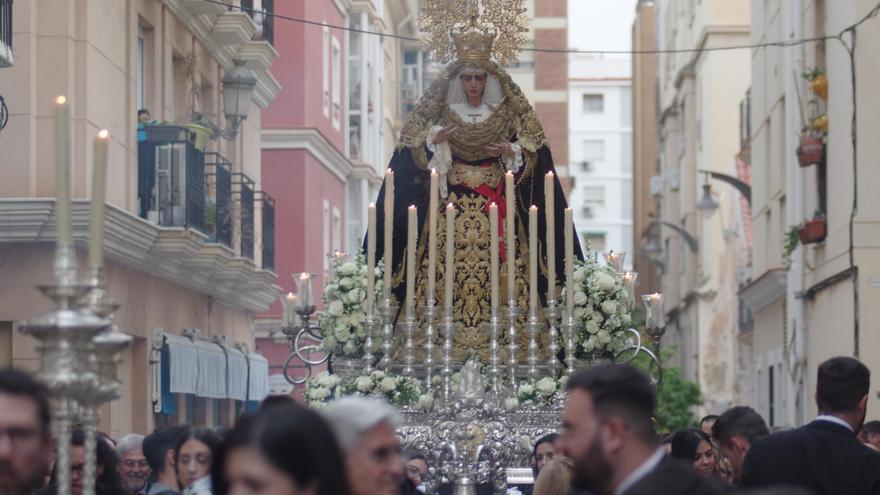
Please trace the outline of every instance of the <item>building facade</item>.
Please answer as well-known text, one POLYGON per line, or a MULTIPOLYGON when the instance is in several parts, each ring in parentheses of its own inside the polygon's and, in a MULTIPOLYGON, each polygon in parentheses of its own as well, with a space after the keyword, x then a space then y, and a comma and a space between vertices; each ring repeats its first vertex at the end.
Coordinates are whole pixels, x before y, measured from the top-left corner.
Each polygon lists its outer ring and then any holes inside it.
POLYGON ((658 136, 659 172, 653 186, 659 198, 658 222, 648 242, 658 244, 667 323, 666 338, 669 345, 677 349, 675 360, 687 378, 696 381, 704 394, 706 412, 720 412, 737 401, 736 343, 738 322, 736 281, 741 239, 739 224, 739 197, 733 189, 716 188, 719 208, 708 216, 701 215, 696 208, 704 178, 703 170, 736 175, 734 156, 739 149, 738 128, 739 99, 730 96, 744 94, 749 83, 748 51, 704 51, 711 47, 748 44, 750 4, 743 0, 724 2, 675 1, 656 3, 658 47, 664 50, 689 50, 684 52, 661 53, 658 60, 658 136))
MULTIPOLYGON (((870 138, 880 127, 876 114, 862 110, 876 105, 876 96, 868 90, 880 71, 871 47, 880 37, 880 24, 871 19, 856 29, 857 42, 851 67, 848 50, 837 40, 804 43, 788 48, 754 50, 751 54, 752 68, 748 141, 753 177, 751 217, 752 255, 743 260, 740 294, 750 309, 755 328, 741 346, 748 379, 756 384, 750 395, 742 397, 766 417, 770 425, 798 425, 811 420, 818 413, 813 399, 817 366, 823 361, 837 355, 856 356, 875 372, 880 366, 880 360, 870 350, 878 345, 880 334, 871 323, 878 318, 877 198, 867 192, 878 175, 870 163, 880 143, 870 138), (811 138, 819 138, 823 144, 817 159, 800 161, 795 150, 811 138), (825 69, 826 83, 812 84, 800 75, 815 68, 825 69), (813 226, 824 227, 824 232, 812 233, 803 228, 809 220, 813 226)), ((752 41, 803 39, 838 33, 863 18, 876 5, 867 1, 834 2, 818 0, 794 0, 778 3, 753 2, 751 11, 752 41)), ((869 393, 869 414, 880 406, 875 392, 869 393)))
POLYGON ((268 22, 233 7, 185 0, 110 2, 90 0, 79 2, 16 2, 12 36, 15 52, 14 66, 2 70, 0 89, 11 112, 0 147, 4 170, 0 198, 4 227, 0 233, 0 293, 0 359, 3 364, 34 370, 40 362, 35 340, 13 329, 13 322, 30 319, 51 309, 34 286, 52 282, 52 261, 57 229, 53 164, 53 100, 65 94, 70 107, 73 230, 80 266, 85 264, 94 137, 101 128, 110 132, 105 251, 108 294, 122 305, 114 320, 119 328, 134 337, 134 346, 123 354, 120 370, 123 397, 104 407, 101 428, 115 437, 130 432, 146 433, 157 425, 184 422, 228 427, 248 400, 259 400, 266 394, 266 360, 254 352, 253 315, 266 309, 278 292, 274 284, 271 198, 261 190, 260 133, 262 111, 274 98, 279 86, 268 69, 276 55, 268 22), (248 114, 234 134, 225 115, 233 110, 224 105, 224 77, 236 68, 236 60, 242 61, 255 83, 248 114), (138 109, 151 110, 150 127, 138 126, 138 109))
POLYGON ((632 220, 632 101, 630 71, 631 62, 625 58, 610 58, 579 55, 570 58, 569 101, 569 139, 571 163, 569 172, 573 185, 569 195, 569 202, 573 209, 575 226, 581 237, 582 244, 597 252, 615 251, 633 253, 632 220))

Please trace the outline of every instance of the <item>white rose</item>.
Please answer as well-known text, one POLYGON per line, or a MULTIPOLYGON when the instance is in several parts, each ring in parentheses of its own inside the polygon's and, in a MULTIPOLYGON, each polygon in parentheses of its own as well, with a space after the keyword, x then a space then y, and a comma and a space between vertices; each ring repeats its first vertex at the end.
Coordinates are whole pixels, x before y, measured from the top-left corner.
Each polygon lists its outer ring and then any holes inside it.
POLYGON ((387 377, 383 378, 380 384, 380 388, 383 392, 388 393, 394 391, 397 387, 397 382, 394 378, 385 376, 387 377))
POLYGON ((319 386, 312 389, 309 393, 310 398, 316 400, 321 401, 325 399, 330 396, 330 390, 324 387, 319 386))
POLYGON ((586 269, 582 268, 579 268, 573 272, 573 281, 576 283, 582 283, 586 278, 586 269))
POLYGON ((618 306, 616 302, 612 300, 604 300, 601 305, 601 310, 607 315, 612 315, 616 313, 618 309, 618 306))
POLYGON ((504 403, 503 404, 506 411, 512 411, 516 410, 519 406, 519 400, 515 397, 509 397, 504 399, 504 403))
POLYGON ((328 336, 323 339, 323 348, 328 351, 333 351, 337 345, 338 343, 334 336, 328 336))
POLYGON ((574 315, 577 320, 580 320, 585 318, 588 314, 588 309, 581 307, 577 307, 575 310, 574 315))
POLYGON ((359 272, 359 275, 363 277, 366 277, 368 272, 368 268, 367 265, 361 265, 359 272))
POLYGON ((608 291, 614 287, 615 281, 614 277, 609 274, 601 271, 596 273, 596 283, 598 288, 603 291, 608 291))
POLYGON ((344 309, 344 305, 343 301, 337 299, 333 301, 328 305, 327 309, 327 313, 333 316, 339 316, 343 313, 344 309))
POLYGON ((555 380, 549 377, 544 377, 536 383, 535 387, 538 391, 541 396, 547 397, 551 396, 556 393, 556 384, 555 380))
POLYGON ((564 375, 560 377, 559 381, 559 385, 560 389, 564 389, 566 386, 569 379, 568 375, 564 375))
POLYGON ((534 387, 530 384, 526 383, 521 385, 518 392, 520 396, 531 396, 534 392, 534 387))
POLYGON ((316 382, 318 386, 325 387, 333 387, 333 381, 330 374, 326 371, 323 371, 316 376, 316 382))
POLYGON ((353 340, 349 340, 344 344, 343 348, 343 352, 347 354, 352 354, 356 352, 357 351, 357 347, 353 340))
POLYGON ((428 394, 424 394, 419 397, 417 405, 418 409, 425 411, 430 411, 433 405, 434 399, 432 395, 428 394))
POLYGON ((585 292, 581 291, 575 291, 573 300, 575 305, 582 306, 586 304, 587 302, 587 296, 585 292))
POLYGON ((609 331, 605 330, 600 330, 596 335, 597 338, 600 343, 604 344, 608 344, 611 340, 611 335, 609 331))
POLYGON ((595 334, 600 331, 600 327, 599 326, 595 320, 590 320, 586 322, 585 327, 588 333, 591 334, 595 334))
POLYGON ((336 328, 334 332, 334 335, 337 340, 344 343, 349 340, 351 336, 349 328, 347 324, 341 325, 336 328))
POLYGON ((350 289, 353 285, 353 281, 349 278, 342 278, 339 282, 340 289, 341 288, 345 290, 346 290, 350 289))
POLYGON ((584 352, 589 353, 595 350, 595 337, 591 335, 583 344, 584 352))
POLYGON ((356 264, 352 261, 347 261, 340 266, 338 272, 344 275, 352 275, 358 271, 356 264))
POLYGON ((365 393, 369 392, 372 388, 373 384, 371 378, 368 376, 359 376, 355 381, 355 388, 360 392, 365 393))

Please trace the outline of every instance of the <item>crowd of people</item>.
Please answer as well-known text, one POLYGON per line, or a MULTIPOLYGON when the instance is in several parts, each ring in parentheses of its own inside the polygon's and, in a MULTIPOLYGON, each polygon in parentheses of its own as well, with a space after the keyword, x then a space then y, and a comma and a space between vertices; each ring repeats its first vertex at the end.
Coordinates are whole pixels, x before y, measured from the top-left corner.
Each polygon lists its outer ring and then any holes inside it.
MULTIPOLYGON (((849 495, 880 494, 880 421, 865 422, 870 378, 869 370, 854 358, 838 357, 820 364, 816 379, 817 419, 802 427, 771 432, 763 418, 750 407, 736 406, 716 416, 705 416, 698 427, 659 435, 653 418, 656 402, 654 386, 644 373, 629 365, 607 364, 581 371, 570 378, 560 431, 538 439, 531 454, 535 484, 509 487, 508 494, 556 495, 577 494, 607 495, 678 494, 698 495, 715 493, 849 495)), ((339 399, 318 412, 285 397, 269 397, 255 413, 242 415, 231 429, 223 432, 185 425, 160 428, 145 436, 131 433, 115 441, 104 433, 97 437, 97 495, 398 495, 424 493, 435 470, 425 452, 402 450, 396 431, 400 418, 392 405, 362 396, 339 399)), ((0 494, 56 494, 56 479, 48 397, 42 385, 23 371, 0 370, 0 494)), ((70 474, 72 495, 82 495, 86 437, 78 427, 71 434, 70 474)))

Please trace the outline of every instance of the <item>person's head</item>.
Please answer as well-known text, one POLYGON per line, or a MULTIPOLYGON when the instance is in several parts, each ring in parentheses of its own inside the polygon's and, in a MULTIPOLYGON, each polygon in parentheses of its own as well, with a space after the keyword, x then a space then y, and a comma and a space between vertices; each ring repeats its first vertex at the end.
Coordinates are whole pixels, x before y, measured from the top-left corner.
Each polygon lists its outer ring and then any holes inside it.
POLYGON ((130 434, 121 438, 116 447, 116 451, 120 461, 118 469, 123 481, 124 486, 129 492, 134 493, 140 490, 144 485, 150 474, 150 469, 143 452, 142 447, 144 436, 137 434, 130 434))
POLYGON ((327 423, 314 411, 288 402, 260 408, 255 414, 242 416, 227 434, 212 469, 212 486, 214 495, 350 495, 350 491, 342 455, 327 423))
POLYGON ((604 364, 582 371, 572 376, 567 383, 568 396, 563 415, 563 426, 556 444, 560 452, 573 460, 574 466, 573 486, 578 489, 600 493, 612 492, 618 483, 656 449, 656 439, 652 419, 655 403, 654 388, 646 374, 632 366, 620 364, 604 364))
POLYGON ((540 472, 535 482, 533 491, 533 495, 564 495, 570 491, 572 479, 572 465, 570 459, 560 457, 547 463, 540 472))
POLYGON ((396 494, 404 475, 399 443, 395 431, 399 420, 397 411, 385 402, 373 399, 358 397, 349 397, 335 401, 322 410, 333 431, 345 458, 350 482, 354 493, 360 495, 387 495, 396 494))
POLYGON ((544 467, 547 464, 556 457, 556 448, 555 443, 559 435, 555 433, 550 433, 538 439, 533 448, 533 465, 535 477, 544 467))
POLYGON ((667 455, 671 452, 671 445, 673 433, 667 433, 662 436, 660 443, 661 446, 665 451, 667 455))
POLYGON ((870 382, 870 372, 866 366, 854 358, 848 357, 834 357, 820 364, 817 375, 816 400, 819 412, 839 416, 850 424, 857 433, 865 420, 870 382))
POLYGON ((738 478, 746 455, 754 439, 769 434, 768 428, 762 417, 752 408, 745 406, 736 406, 724 412, 713 425, 712 436, 718 445, 720 452, 730 461, 734 478, 738 478))
POLYGON ((703 417, 700 422, 700 430, 708 436, 711 437, 712 435, 712 427, 719 417, 718 415, 711 414, 703 417))
POLYGON ((179 488, 174 461, 174 450, 181 438, 186 435, 190 428, 189 426, 181 425, 157 429, 145 437, 142 444, 143 453, 151 470, 153 478, 172 488, 179 488))
POLYGON ((425 455, 414 449, 408 449, 404 452, 406 459, 406 477, 412 482, 414 486, 421 486, 428 472, 429 467, 425 455))
POLYGON ((875 420, 864 423, 860 432, 860 440, 864 443, 871 445, 877 448, 880 448, 880 421, 875 420))
POLYGON ((479 101, 482 97, 486 85, 487 75, 485 71, 479 69, 467 68, 460 73, 459 77, 465 94, 470 102, 474 102, 479 101))
POLYGON ((684 461, 692 464, 697 471, 706 476, 709 476, 715 473, 717 469, 717 460, 715 452, 710 439, 703 431, 694 429, 684 429, 676 432, 672 437, 671 446, 670 457, 684 461))
POLYGON ((149 121, 151 117, 150 111, 147 109, 143 108, 138 110, 137 114, 137 118, 139 123, 143 123, 149 121))
POLYGON ((190 430, 179 439, 174 451, 174 463, 180 488, 188 487, 200 479, 210 475, 212 464, 222 441, 219 435, 209 428, 203 427, 197 427, 190 430))
MULTIPOLYGON (((100 435, 96 435, 96 493, 120 493, 125 489, 118 471, 118 464, 119 460, 115 450, 111 447, 109 443, 103 440, 100 435)), ((69 453, 70 457, 70 465, 71 495, 82 495, 84 486, 84 473, 86 454, 85 444, 86 434, 82 429, 77 428, 72 433, 69 453)), ((57 481, 57 472, 53 472, 53 481, 57 481)))
POLYGON ((49 464, 52 448, 52 441, 50 427, 50 413, 47 390, 37 381, 26 373, 16 370, 0 370, 0 493, 17 494, 29 493, 42 485, 49 464))

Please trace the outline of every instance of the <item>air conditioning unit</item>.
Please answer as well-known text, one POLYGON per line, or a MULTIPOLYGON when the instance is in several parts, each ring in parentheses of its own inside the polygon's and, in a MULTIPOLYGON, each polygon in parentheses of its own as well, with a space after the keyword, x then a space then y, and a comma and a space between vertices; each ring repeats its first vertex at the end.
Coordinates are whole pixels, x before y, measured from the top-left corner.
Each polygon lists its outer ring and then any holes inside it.
POLYGON ((592 168, 592 163, 588 160, 584 160, 582 163, 582 171, 587 172, 591 172, 593 167, 592 168))
POLYGON ((665 183, 663 175, 657 175, 650 178, 650 187, 652 195, 657 196, 662 195, 665 183))
POLYGON ((595 208, 593 205, 589 204, 584 204, 582 207, 582 214, 587 218, 594 218, 595 216, 595 208))

